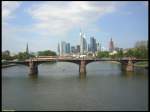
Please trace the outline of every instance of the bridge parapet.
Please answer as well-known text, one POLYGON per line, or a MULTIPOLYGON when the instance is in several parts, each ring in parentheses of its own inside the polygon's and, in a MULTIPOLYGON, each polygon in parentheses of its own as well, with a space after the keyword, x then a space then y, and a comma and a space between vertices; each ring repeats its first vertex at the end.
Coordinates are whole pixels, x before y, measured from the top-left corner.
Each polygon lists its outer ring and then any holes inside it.
POLYGON ((9 61, 9 63, 12 63, 25 65, 29 67, 30 69, 30 74, 34 74, 38 73, 38 65, 45 62, 51 62, 55 61, 58 62, 56 61, 63 62, 69 62, 74 63, 79 65, 79 70, 80 74, 85 74, 86 72, 86 65, 89 63, 97 61, 116 61, 121 63, 123 69, 127 71, 133 71, 134 63, 141 61, 147 61, 149 60, 141 59, 96 59, 98 58, 93 59, 89 59, 85 58, 87 59, 82 58, 84 59, 78 58, 80 59, 68 58, 54 58, 50 57, 52 58, 40 58, 42 59, 36 58, 28 59, 24 61, 9 61))

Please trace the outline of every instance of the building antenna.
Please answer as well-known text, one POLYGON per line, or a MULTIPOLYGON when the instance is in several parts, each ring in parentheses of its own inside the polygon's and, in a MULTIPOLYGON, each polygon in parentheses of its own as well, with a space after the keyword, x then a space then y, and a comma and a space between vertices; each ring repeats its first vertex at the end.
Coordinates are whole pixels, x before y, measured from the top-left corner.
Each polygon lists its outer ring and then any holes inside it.
POLYGON ((80 36, 82 36, 82 31, 80 26, 80 36))

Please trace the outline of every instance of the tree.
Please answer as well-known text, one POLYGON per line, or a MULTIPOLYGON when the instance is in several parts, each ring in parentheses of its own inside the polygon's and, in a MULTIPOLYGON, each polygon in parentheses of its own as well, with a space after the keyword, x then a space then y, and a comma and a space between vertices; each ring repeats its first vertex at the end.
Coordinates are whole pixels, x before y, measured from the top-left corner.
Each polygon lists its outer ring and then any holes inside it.
POLYGON ((136 41, 135 48, 135 53, 136 57, 141 58, 148 58, 148 41, 138 41, 137 43, 136 41))
POLYGON ((133 55, 133 49, 130 48, 125 54, 124 52, 124 56, 127 57, 132 57, 133 55))
POLYGON ((8 50, 4 51, 2 53, 2 59, 7 60, 11 60, 12 58, 10 55, 10 51, 8 50))
POLYGON ((48 50, 44 50, 46 51, 38 51, 38 56, 56 56, 56 52, 48 50))
POLYGON ((22 60, 28 59, 29 58, 29 54, 28 54, 25 52, 20 52, 16 55, 17 59, 22 60))
POLYGON ((100 53, 99 51, 97 57, 101 58, 108 57, 109 57, 109 52, 107 51, 101 51, 100 53))
POLYGON ((130 57, 134 57, 143 59, 147 59, 148 57, 148 49, 147 42, 145 41, 140 41, 136 42, 136 43, 134 48, 130 48, 125 54, 125 56, 130 57))
POLYGON ((119 51, 118 49, 117 56, 118 58, 122 58, 123 56, 123 50, 121 48, 119 51))

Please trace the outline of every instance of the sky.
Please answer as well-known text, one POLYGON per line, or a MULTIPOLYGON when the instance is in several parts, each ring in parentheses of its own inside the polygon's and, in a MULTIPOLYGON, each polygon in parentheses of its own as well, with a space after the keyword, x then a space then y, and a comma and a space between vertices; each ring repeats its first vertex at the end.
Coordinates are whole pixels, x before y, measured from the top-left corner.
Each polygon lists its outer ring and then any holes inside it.
POLYGON ((80 29, 85 35, 88 44, 90 41, 90 36, 95 37, 97 42, 99 42, 104 49, 108 49, 110 38, 114 41, 115 46, 121 48, 130 48, 135 46, 135 42, 143 40, 148 40, 148 1, 106 1, 108 2, 100 1, 2 1, 2 51, 8 50, 12 53, 25 52, 27 43, 28 43, 30 53, 31 52, 36 52, 42 50, 48 50, 57 51, 57 47, 59 42, 63 41, 70 42, 71 46, 80 45, 80 29))

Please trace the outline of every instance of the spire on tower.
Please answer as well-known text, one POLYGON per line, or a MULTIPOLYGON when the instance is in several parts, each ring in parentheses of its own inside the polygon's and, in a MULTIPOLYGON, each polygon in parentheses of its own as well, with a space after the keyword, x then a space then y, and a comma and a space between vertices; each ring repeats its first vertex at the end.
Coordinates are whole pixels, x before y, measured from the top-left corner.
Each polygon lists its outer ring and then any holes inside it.
POLYGON ((80 36, 82 36, 82 31, 80 27, 80 36))
POLYGON ((26 53, 29 54, 28 43, 27 44, 26 49, 26 53))

